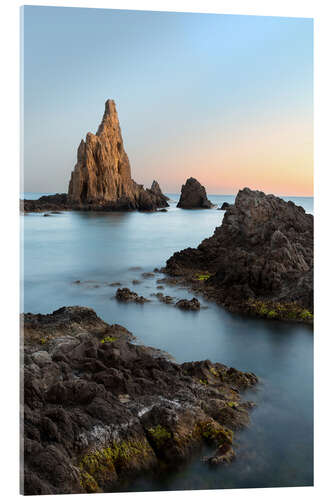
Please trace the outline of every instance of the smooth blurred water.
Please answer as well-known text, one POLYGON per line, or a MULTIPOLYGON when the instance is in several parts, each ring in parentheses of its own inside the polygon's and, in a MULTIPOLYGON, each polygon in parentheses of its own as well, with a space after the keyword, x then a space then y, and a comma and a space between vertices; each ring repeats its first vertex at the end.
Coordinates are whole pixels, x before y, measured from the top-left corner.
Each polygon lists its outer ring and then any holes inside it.
MULTIPOLYGON (((261 381, 257 389, 245 395, 258 404, 251 414, 252 423, 249 429, 236 433, 237 458, 231 465, 213 468, 200 461, 200 456, 210 453, 205 449, 180 469, 157 477, 146 476, 122 487, 127 491, 289 486, 313 485, 313 332, 310 326, 253 319, 230 313, 218 306, 199 297, 205 307, 199 312, 185 312, 159 302, 149 294, 159 291, 156 282, 160 275, 146 279, 142 278, 142 273, 164 265, 174 251, 198 244, 221 224, 224 212, 220 210, 183 210, 175 208, 179 195, 171 195, 171 205, 167 213, 110 213, 66 212, 48 217, 38 214, 23 215, 23 260, 24 294, 23 307, 26 312, 47 313, 65 305, 85 305, 93 308, 106 322, 122 324, 135 334, 140 342, 168 351, 180 362, 207 358, 256 373, 261 381), (153 300, 145 304, 119 304, 114 298, 117 287, 112 287, 109 283, 118 282, 153 300), (133 286, 132 279, 142 280, 141 284, 133 286)), ((179 298, 194 296, 179 287, 166 286, 162 292, 179 298)), ((290 198, 297 203, 313 214, 313 198, 290 198)), ((235 196, 208 196, 218 207, 225 201, 232 203, 235 196)))

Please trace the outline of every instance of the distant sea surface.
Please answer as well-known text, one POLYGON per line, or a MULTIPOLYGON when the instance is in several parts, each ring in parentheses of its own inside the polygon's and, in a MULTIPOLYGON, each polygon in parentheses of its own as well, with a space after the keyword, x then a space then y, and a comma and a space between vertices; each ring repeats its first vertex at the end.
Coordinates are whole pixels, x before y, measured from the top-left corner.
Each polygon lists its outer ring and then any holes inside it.
MULTIPOLYGON (((171 194, 168 213, 115 212, 111 213, 77 212, 65 212, 47 217, 37 212, 22 216, 23 256, 22 310, 35 313, 47 313, 66 305, 79 305, 92 307, 106 322, 121 324, 133 332, 139 342, 168 351, 179 362, 206 359, 256 373, 261 378, 257 389, 249 391, 245 396, 258 404, 251 414, 252 423, 248 429, 236 433, 236 459, 230 466, 211 468, 199 459, 213 450, 203 449, 181 468, 163 475, 142 477, 124 486, 121 491, 168 490, 253 487, 304 486, 313 485, 313 330, 309 325, 261 320, 230 313, 213 303, 198 297, 206 309, 201 309, 199 313, 185 312, 157 301, 149 295, 156 292, 158 273, 155 278, 143 279, 142 273, 164 266, 166 261, 174 252, 190 246, 197 246, 203 239, 212 235, 215 228, 221 224, 225 212, 214 208, 210 210, 188 210, 176 209, 179 194, 171 194), (114 297, 117 288, 109 285, 118 282, 153 300, 143 305, 118 303, 114 297), (133 279, 143 281, 137 285, 132 284, 133 279)), ((307 213, 313 213, 313 197, 281 197, 304 207, 307 213)), ((194 295, 177 287, 165 286, 163 293, 179 298, 194 295)), ((207 197, 219 207, 226 201, 233 204, 235 195, 212 195, 207 197)), ((45 193, 25 193, 25 199, 36 199, 45 193)))
MULTIPOLYGON (((295 197, 280 196, 283 200, 288 201, 293 201, 297 205, 301 206, 309 213, 313 214, 313 197, 307 197, 293 196, 295 197)), ((219 207, 222 207, 223 202, 234 203, 235 199, 235 195, 221 195, 209 194, 208 197, 211 202, 219 207)), ((21 198, 29 199, 34 200, 39 198, 44 195, 55 194, 53 193, 33 193, 27 192, 22 194, 21 198)), ((172 194, 168 193, 167 196, 177 203, 179 199, 180 194, 172 194)))

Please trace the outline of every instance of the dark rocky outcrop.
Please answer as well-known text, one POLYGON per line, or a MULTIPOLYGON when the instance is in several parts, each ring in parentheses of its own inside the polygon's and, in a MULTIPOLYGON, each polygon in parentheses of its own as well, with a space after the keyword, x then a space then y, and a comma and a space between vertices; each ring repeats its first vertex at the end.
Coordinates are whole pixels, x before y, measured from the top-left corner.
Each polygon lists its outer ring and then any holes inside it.
POLYGON ((163 200, 166 202, 166 205, 164 206, 168 206, 167 201, 169 201, 169 198, 165 195, 163 194, 159 185, 157 181, 155 179, 152 183, 151 188, 146 190, 151 194, 151 195, 157 197, 155 198, 163 200))
POLYGON ((177 307, 184 310, 189 310, 196 311, 200 309, 200 304, 199 300, 193 297, 191 300, 183 299, 179 300, 175 305, 177 307))
POLYGON ((71 210, 72 206, 70 202, 66 193, 57 194, 51 195, 45 195, 36 200, 21 200, 21 211, 30 212, 45 212, 52 211, 59 212, 59 210, 71 210))
POLYGON ((116 297, 118 301, 125 302, 129 302, 144 303, 150 301, 143 296, 139 296, 136 292, 132 291, 128 288, 118 288, 116 293, 116 297))
POLYGON ((232 310, 250 313, 274 319, 290 319, 302 321, 311 321, 313 314, 313 216, 305 213, 304 209, 290 201, 287 202, 275 196, 246 188, 238 192, 234 205, 228 206, 221 226, 217 227, 213 236, 204 240, 196 249, 190 248, 175 253, 167 262, 165 271, 175 277, 183 277, 186 282, 190 282, 194 289, 199 289, 207 295, 232 310))
MULTIPOLYGON (((129 160, 124 148, 122 136, 114 100, 106 100, 104 116, 96 134, 88 133, 85 140, 81 141, 77 153, 77 161, 69 182, 68 195, 63 201, 63 205, 56 208, 86 210, 145 210, 150 211, 168 206, 167 198, 162 192, 157 182, 153 182, 150 189, 146 189, 141 185, 137 184, 131 177, 131 170, 129 160)), ((48 210, 47 204, 52 204, 53 200, 48 196, 48 200, 24 200, 24 211, 31 211, 48 210)))
POLYGON ((213 205, 207 198, 206 190, 197 180, 191 177, 192 178, 187 179, 186 184, 182 185, 181 194, 177 207, 186 209, 201 208, 211 208, 213 205))
POLYGON ((176 364, 159 350, 132 343, 133 335, 120 325, 108 325, 99 318, 92 309, 80 307, 64 307, 48 315, 26 314, 22 317, 24 329, 24 413, 24 494, 29 495, 78 493, 112 491, 120 480, 156 467, 173 466, 188 457, 204 441, 215 445, 216 453, 209 460, 214 463, 232 460, 233 431, 249 424, 248 409, 253 405, 242 401, 239 391, 253 386, 258 381, 255 375, 207 361, 176 364))
POLYGON ((220 210, 225 210, 231 206, 232 205, 227 202, 224 202, 221 207, 220 210))

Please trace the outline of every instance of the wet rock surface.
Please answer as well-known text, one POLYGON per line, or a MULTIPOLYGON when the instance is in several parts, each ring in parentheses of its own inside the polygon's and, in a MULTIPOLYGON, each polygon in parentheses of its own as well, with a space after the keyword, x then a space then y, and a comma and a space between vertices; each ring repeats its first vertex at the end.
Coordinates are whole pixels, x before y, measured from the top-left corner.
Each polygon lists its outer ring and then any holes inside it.
POLYGON ((118 288, 116 294, 116 299, 122 302, 134 302, 142 304, 142 303, 149 302, 149 299, 146 298, 142 296, 139 296, 136 292, 132 291, 128 288, 118 288))
POLYGON ((312 321, 313 317, 313 216, 305 213, 304 209, 290 201, 287 202, 273 195, 267 195, 262 192, 246 188, 238 192, 234 205, 230 205, 227 209, 221 226, 217 227, 212 237, 206 239, 196 248, 188 248, 174 254, 167 262, 165 272, 175 279, 175 284, 185 283, 233 311, 243 312, 271 319, 282 319, 302 321, 312 321))
POLYGON ((181 195, 179 201, 177 205, 178 208, 190 209, 195 208, 210 208, 214 205, 208 200, 205 188, 195 179, 191 177, 186 181, 185 185, 182 185, 181 191, 181 195))
MULTIPOLYGON (((158 293, 152 293, 151 296, 156 296, 159 301, 166 304, 173 304, 174 300, 174 297, 168 296, 170 295, 165 295, 161 292, 156 292, 158 293)), ((158 286, 157 288, 159 288, 158 286)))
POLYGON ((210 459, 213 463, 227 461, 232 457, 233 431, 248 425, 251 403, 243 402, 239 392, 255 385, 257 381, 255 374, 245 373, 208 360, 178 364, 169 360, 161 351, 132 343, 134 336, 119 324, 109 325, 100 319, 92 309, 81 307, 64 307, 48 315, 22 314, 24 333, 24 410, 24 494, 46 494, 77 493, 110 491, 121 480, 154 468, 163 467, 182 461, 204 441, 213 444, 217 452, 210 459))
POLYGON ((179 300, 175 305, 177 307, 184 310, 189 310, 196 311, 200 309, 200 304, 199 300, 193 297, 191 300, 183 299, 179 300))

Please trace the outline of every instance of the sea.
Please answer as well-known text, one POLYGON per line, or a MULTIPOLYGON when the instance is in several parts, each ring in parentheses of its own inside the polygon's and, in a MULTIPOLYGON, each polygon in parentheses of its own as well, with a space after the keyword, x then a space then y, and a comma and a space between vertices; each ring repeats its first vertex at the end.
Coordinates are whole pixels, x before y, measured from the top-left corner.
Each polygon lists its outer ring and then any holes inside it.
MULTIPOLYGON (((166 261, 174 252, 189 247, 196 247, 203 239, 212 235, 215 228, 221 224, 225 212, 218 209, 224 201, 233 204, 235 197, 231 195, 207 195, 216 206, 209 210, 183 210, 176 207, 180 194, 169 194, 170 206, 167 213, 122 212, 104 213, 70 211, 45 217, 40 212, 21 215, 22 253, 21 277, 22 281, 21 306, 23 312, 49 313, 63 306, 76 305, 92 307, 104 321, 123 325, 135 335, 137 342, 167 351, 179 362, 208 359, 246 371, 254 372, 261 380, 256 388, 247 391, 243 396, 257 404, 251 412, 250 427, 235 433, 236 458, 230 465, 213 467, 202 461, 203 456, 212 454, 213 450, 205 447, 193 455, 189 461, 174 470, 142 476, 122 485, 117 491, 144 491, 307 486, 313 485, 313 328, 309 325, 252 318, 230 312, 210 301, 198 297, 204 307, 198 312, 183 311, 159 302, 152 294, 157 292, 159 274, 145 279, 141 274, 164 266, 166 261), (118 286, 109 286, 115 281, 152 300, 144 304, 121 304, 114 298, 118 286), (132 280, 140 280, 140 284, 133 285, 132 280)), ((194 294, 180 287, 165 285, 164 294, 179 298, 192 298, 194 294)), ((313 214, 313 198, 309 197, 280 197, 289 200, 313 214)), ((25 199, 36 199, 45 193, 24 193, 25 199)))

